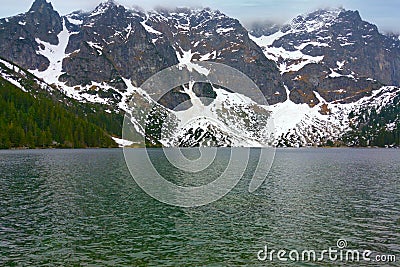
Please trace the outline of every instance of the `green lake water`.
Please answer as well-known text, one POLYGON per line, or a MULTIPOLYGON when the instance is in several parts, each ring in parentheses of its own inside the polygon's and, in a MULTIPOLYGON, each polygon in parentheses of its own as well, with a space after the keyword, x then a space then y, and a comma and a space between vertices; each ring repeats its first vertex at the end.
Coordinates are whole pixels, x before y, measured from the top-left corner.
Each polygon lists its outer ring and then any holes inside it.
MULTIPOLYGON (((278 149, 273 166, 264 184, 254 194, 247 191, 255 161, 253 154, 247 172, 235 189, 222 199, 206 206, 195 208, 184 208, 169 206, 151 198, 138 187, 127 169, 121 149, 90 149, 86 150, 44 150, 0 151, 0 266, 250 266, 286 266, 281 261, 264 262, 257 260, 257 253, 267 245, 270 249, 303 250, 309 249, 322 250, 335 247, 338 239, 346 239, 349 249, 371 250, 374 254, 397 255, 397 263, 386 263, 382 265, 370 262, 345 263, 356 266, 400 266, 400 149, 278 149)), ((178 184, 185 183, 185 176, 189 175, 170 168, 160 150, 154 149, 149 152, 153 161, 161 173, 169 174, 171 179, 178 184)), ((344 263, 324 262, 286 263, 295 266, 343 266, 344 263)), ((201 173, 197 182, 208 182, 222 167, 217 164, 214 169, 201 173)), ((221 153, 221 165, 227 156, 221 153)))

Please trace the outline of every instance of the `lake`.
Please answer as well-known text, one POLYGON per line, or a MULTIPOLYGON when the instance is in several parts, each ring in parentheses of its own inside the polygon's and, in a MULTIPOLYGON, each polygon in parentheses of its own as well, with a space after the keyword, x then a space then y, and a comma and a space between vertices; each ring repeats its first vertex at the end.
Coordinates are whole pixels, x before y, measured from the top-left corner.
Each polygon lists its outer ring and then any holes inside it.
MULTIPOLYGON (((280 250, 324 250, 332 247, 337 248, 338 239, 346 240, 348 249, 370 250, 373 255, 397 255, 397 263, 386 263, 380 266, 399 266, 400 256, 400 149, 348 149, 278 149, 273 166, 264 184, 254 193, 248 193, 253 159, 243 178, 233 190, 223 198, 206 206, 194 208, 183 208, 166 205, 150 197, 136 185, 126 166, 122 149, 50 150, 0 151, 0 266, 74 266, 78 265, 93 266, 273 266, 321 266, 344 265, 344 262, 298 262, 260 261, 257 254, 265 248, 280 250)), ((185 174, 170 171, 160 150, 154 149, 149 152, 160 170, 170 174, 175 183, 185 180, 185 174)), ((345 263, 356 266, 376 266, 376 262, 345 263)), ((201 177, 207 182, 206 171, 201 177)))

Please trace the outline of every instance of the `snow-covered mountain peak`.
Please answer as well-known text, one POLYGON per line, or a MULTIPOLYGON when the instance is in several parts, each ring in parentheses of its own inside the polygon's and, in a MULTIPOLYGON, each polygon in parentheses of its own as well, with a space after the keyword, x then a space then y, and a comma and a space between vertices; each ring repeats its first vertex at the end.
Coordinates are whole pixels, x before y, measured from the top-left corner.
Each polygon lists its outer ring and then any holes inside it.
POLYGON ((97 8, 101 8, 105 9, 121 5, 119 3, 113 0, 105 0, 107 1, 103 1, 97 6, 96 10, 97 8))
POLYGON ((378 81, 382 84, 393 85, 399 85, 399 77, 398 72, 393 72, 392 66, 399 64, 392 60, 394 54, 400 53, 400 44, 396 38, 386 36, 378 32, 377 26, 362 20, 358 11, 340 9, 323 9, 296 17, 292 22, 280 27, 272 27, 267 25, 265 30, 258 28, 250 32, 250 38, 260 46, 268 58, 276 62, 285 80, 285 84, 296 91, 291 93, 291 97, 299 98, 301 102, 308 101, 310 105, 314 105, 318 100, 313 94, 314 89, 321 90, 321 95, 331 100, 344 99, 351 101, 359 99, 366 93, 380 87, 373 81, 378 81), (338 88, 347 91, 343 95, 328 93, 335 91, 327 88, 338 88), (384 63, 387 59, 389 63, 384 63))
POLYGON ((291 30, 292 32, 301 31, 311 32, 319 30, 326 26, 331 26, 333 22, 337 19, 341 13, 345 11, 343 8, 339 8, 335 9, 320 9, 316 11, 306 14, 300 15, 293 19, 290 23, 283 26, 282 31, 285 32, 291 30))
POLYGON ((101 3, 91 12, 90 13, 89 17, 96 17, 100 15, 104 14, 111 10, 113 10, 117 8, 121 8, 125 9, 126 8, 122 6, 113 0, 108 0, 106 1, 101 3))
POLYGON ((213 10, 209 8, 193 8, 179 7, 181 8, 169 9, 159 8, 148 12, 149 16, 157 20, 172 21, 176 24, 179 24, 181 26, 186 26, 195 27, 205 23, 208 21, 216 21, 224 19, 229 19, 229 17, 222 13, 218 10, 213 10))

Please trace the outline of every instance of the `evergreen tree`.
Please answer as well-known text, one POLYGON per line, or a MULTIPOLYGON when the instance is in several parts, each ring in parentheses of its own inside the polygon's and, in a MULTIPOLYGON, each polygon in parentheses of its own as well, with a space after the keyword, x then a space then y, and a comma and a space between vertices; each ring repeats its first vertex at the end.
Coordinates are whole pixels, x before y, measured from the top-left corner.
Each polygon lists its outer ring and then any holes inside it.
MULTIPOLYGON (((58 101, 53 100, 41 95, 34 97, 28 93, 21 90, 4 79, 0 78, 0 148, 26 147, 33 148, 62 147, 75 148, 98 147, 115 147, 116 145, 107 131, 96 125, 87 118, 89 117, 97 123, 96 118, 100 118, 99 124, 105 126, 111 119, 96 115, 84 116, 85 112, 76 107, 69 107, 58 101)), ((112 126, 117 128, 116 123, 112 126)), ((115 128, 114 132, 118 132, 115 128)))

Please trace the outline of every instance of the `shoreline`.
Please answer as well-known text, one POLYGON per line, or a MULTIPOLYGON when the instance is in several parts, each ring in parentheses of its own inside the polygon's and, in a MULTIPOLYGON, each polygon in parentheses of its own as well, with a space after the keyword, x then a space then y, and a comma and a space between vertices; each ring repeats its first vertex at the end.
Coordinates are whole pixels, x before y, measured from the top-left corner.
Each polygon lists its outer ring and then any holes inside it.
MULTIPOLYGON (((50 148, 52 147, 46 148, 25 148, 21 147, 23 148, 12 148, 0 149, 0 151, 26 151, 33 150, 31 151, 50 150, 89 150, 112 149, 122 149, 126 148, 137 149, 144 149, 142 148, 151 149, 161 149, 164 147, 97 147, 75 148, 50 148)), ((315 150, 322 149, 400 149, 400 147, 394 146, 396 147, 370 147, 372 146, 366 147, 352 147, 342 146, 338 147, 322 146, 323 147, 315 146, 311 146, 309 147, 275 147, 275 149, 283 150, 312 149, 317 149, 315 150)), ((246 148, 244 147, 218 147, 221 148, 246 148)), ((260 149, 260 147, 250 147, 250 149, 260 149)), ((197 148, 195 147, 191 147, 192 148, 197 148)), ((185 147, 185 148, 189 148, 189 147, 185 147)))

